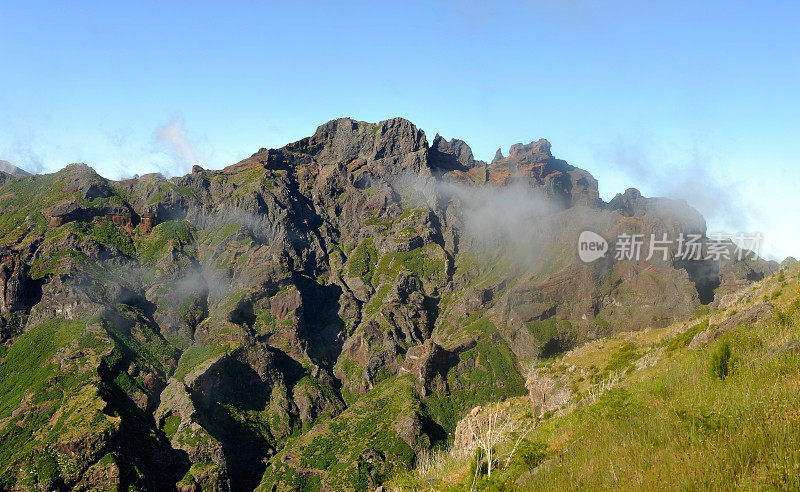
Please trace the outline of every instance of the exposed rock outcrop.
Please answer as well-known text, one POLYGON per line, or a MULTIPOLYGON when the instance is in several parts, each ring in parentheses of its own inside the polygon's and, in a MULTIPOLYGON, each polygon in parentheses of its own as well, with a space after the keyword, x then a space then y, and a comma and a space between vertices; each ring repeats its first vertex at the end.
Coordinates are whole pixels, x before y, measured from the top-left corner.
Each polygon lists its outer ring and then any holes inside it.
POLYGON ((529 391, 529 396, 531 401, 533 416, 539 417, 548 412, 560 409, 565 406, 570 402, 572 395, 569 389, 561 379, 543 370, 539 370, 531 373, 526 380, 526 386, 529 391))
POLYGON ((28 276, 28 266, 21 257, 8 250, 0 251, 0 314, 5 314, 30 308, 34 300, 33 283, 28 276))

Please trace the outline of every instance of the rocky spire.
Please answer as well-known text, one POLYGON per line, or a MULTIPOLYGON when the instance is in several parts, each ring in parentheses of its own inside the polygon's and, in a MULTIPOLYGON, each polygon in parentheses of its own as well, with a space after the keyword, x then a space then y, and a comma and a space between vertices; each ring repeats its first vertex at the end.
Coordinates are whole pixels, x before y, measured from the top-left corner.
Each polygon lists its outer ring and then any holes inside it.
POLYGON ((454 138, 448 141, 437 133, 430 148, 432 157, 434 160, 434 166, 441 167, 455 168, 461 166, 465 168, 471 168, 481 164, 475 160, 471 149, 467 143, 461 140, 454 138))
POLYGON ((503 153, 501 148, 498 148, 492 161, 492 163, 495 163, 496 162, 504 159, 503 153))

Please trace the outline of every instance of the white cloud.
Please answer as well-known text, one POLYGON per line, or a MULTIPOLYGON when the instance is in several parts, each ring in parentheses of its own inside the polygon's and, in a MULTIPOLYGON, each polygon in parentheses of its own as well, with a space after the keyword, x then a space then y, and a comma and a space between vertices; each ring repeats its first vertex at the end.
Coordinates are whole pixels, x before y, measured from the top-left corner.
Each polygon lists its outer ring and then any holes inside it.
POLYGON ((175 164, 174 168, 161 169, 165 174, 170 175, 182 174, 190 172, 192 167, 198 162, 193 144, 188 138, 183 119, 177 116, 171 119, 168 123, 156 130, 155 137, 158 143, 163 147, 163 151, 171 156, 175 164))

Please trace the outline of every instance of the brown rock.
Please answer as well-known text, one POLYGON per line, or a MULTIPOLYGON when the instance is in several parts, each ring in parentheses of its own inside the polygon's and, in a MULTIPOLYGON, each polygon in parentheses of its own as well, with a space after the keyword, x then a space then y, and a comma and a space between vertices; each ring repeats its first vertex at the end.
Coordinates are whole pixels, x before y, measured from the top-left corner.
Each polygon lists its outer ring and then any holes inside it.
POLYGON ((534 416, 538 417, 542 416, 546 412, 558 409, 566 405, 571 399, 571 392, 560 379, 547 373, 543 370, 539 370, 531 373, 526 380, 526 386, 529 391, 529 396, 533 407, 532 411, 534 416))

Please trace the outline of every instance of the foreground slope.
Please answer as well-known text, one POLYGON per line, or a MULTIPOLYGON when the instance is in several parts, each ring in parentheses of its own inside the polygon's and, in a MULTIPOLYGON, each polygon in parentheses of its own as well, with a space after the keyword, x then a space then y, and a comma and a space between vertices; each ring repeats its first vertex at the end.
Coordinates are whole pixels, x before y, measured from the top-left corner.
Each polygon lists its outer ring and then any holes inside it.
POLYGON ((392 488, 399 490, 468 490, 474 487, 496 490, 631 489, 640 490, 741 489, 796 490, 800 483, 800 268, 794 265, 734 295, 715 312, 676 327, 615 335, 586 345, 532 369, 529 379, 530 396, 478 407, 458 425, 462 432, 453 447, 421 462, 415 471, 394 479, 392 488), (489 415, 499 415, 502 423, 510 422, 508 434, 497 444, 498 462, 490 478, 471 432, 489 415), (476 473, 476 452, 485 466, 476 473))

